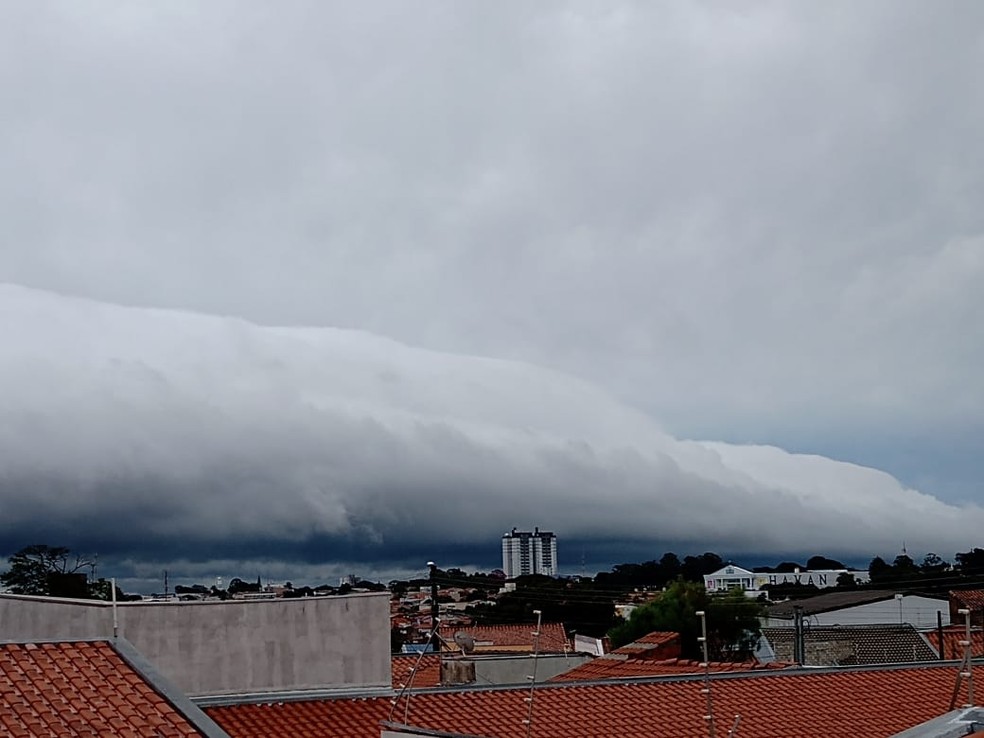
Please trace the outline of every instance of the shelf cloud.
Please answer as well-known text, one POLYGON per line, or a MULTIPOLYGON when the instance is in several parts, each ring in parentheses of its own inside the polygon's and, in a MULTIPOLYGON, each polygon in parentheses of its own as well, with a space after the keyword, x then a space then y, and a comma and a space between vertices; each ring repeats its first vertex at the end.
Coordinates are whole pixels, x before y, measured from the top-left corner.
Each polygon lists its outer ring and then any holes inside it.
POLYGON ((565 541, 594 545, 677 545, 682 549, 771 552, 811 550, 867 556, 900 546, 951 553, 978 541, 984 510, 946 503, 874 469, 775 448, 676 439, 647 416, 586 382, 529 364, 423 350, 368 333, 330 328, 262 327, 237 318, 119 306, 9 285, 0 286, 0 311, 5 317, 0 345, 0 537, 10 545, 43 542, 98 547, 121 560, 203 562, 224 556, 328 561, 400 562, 437 544, 495 553, 502 531, 535 523, 553 529, 565 541))

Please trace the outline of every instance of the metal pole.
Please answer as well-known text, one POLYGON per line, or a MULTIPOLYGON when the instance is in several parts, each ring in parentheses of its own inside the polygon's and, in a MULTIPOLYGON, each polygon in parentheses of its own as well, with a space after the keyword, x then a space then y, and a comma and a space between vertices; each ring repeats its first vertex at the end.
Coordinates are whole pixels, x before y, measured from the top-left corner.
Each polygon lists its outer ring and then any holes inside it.
POLYGON ((974 698, 973 667, 972 655, 971 622, 970 609, 965 609, 965 654, 968 676, 968 706, 973 707, 975 703, 974 698))
POLYGON ((704 676, 704 687, 701 691, 705 694, 706 700, 706 709, 704 718, 708 726, 708 734, 709 738, 715 738, 715 730, 713 712, 713 705, 710 680, 706 614, 705 611, 699 611, 695 614, 701 618, 701 630, 702 634, 698 639, 702 645, 704 676))
POLYGON ((944 633, 942 621, 942 612, 938 610, 937 613, 937 629, 939 648, 939 660, 945 660, 945 648, 944 633))
POLYGON ((117 603, 115 578, 111 578, 110 582, 111 586, 111 598, 113 622, 113 638, 117 639, 119 629, 117 603))
POLYGON ((433 635, 431 641, 432 647, 435 652, 440 652, 440 639, 437 628, 439 617, 437 567, 434 561, 429 561, 428 566, 430 571, 431 593, 431 608, 433 635))

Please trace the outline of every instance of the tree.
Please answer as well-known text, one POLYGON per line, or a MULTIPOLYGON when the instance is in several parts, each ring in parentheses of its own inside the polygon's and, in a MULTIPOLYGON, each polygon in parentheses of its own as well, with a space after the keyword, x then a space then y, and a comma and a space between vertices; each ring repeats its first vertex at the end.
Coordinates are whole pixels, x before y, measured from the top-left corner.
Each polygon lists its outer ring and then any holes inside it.
POLYGON ((749 599, 739 590, 720 597, 710 597, 702 585, 677 579, 656 600, 634 610, 628 620, 609 631, 613 647, 619 647, 653 631, 666 631, 679 633, 681 637, 681 652, 684 657, 694 659, 702 658, 702 647, 698 640, 701 630, 700 619, 696 613, 702 610, 706 612, 708 632, 708 645, 711 658, 718 660, 744 660, 751 654, 760 636, 761 603, 749 599))
POLYGON ((877 556, 871 560, 868 569, 870 582, 875 585, 888 583, 892 578, 892 567, 885 562, 881 557, 877 556))
POLYGON ((846 571, 839 574, 836 581, 836 587, 843 589, 855 589, 859 586, 856 577, 852 574, 846 571))
POLYGON ((12 594, 51 595, 50 582, 51 575, 61 575, 74 573, 94 565, 95 561, 79 554, 73 555, 69 548, 36 544, 22 548, 8 558, 10 568, 0 575, 0 584, 9 589, 12 594))
POLYGON ((831 570, 846 569, 847 567, 842 563, 836 560, 819 555, 811 556, 807 563, 807 569, 812 570, 831 570))

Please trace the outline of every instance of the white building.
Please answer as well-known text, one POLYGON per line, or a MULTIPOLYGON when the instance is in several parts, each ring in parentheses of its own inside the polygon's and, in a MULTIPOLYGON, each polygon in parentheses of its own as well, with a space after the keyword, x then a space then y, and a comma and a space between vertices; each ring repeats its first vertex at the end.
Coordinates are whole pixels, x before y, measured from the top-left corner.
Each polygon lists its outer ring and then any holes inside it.
POLYGON ((557 541, 554 533, 542 531, 537 527, 533 532, 512 530, 502 536, 502 568, 507 578, 533 574, 541 574, 549 576, 557 576, 557 541))
POLYGON ((868 571, 843 569, 829 570, 801 570, 797 569, 792 572, 774 572, 756 573, 729 563, 729 565, 716 572, 704 576, 704 587, 709 592, 725 592, 735 589, 740 589, 748 593, 758 593, 767 585, 797 584, 812 585, 820 589, 837 587, 838 578, 843 574, 851 574, 859 585, 869 582, 870 578, 868 571))
POLYGON ((799 600, 792 600, 768 607, 765 625, 771 627, 792 626, 797 608, 810 625, 819 627, 836 626, 909 625, 917 629, 936 628, 938 620, 945 626, 950 624, 949 604, 948 599, 900 593, 890 590, 862 590, 834 591, 799 600))

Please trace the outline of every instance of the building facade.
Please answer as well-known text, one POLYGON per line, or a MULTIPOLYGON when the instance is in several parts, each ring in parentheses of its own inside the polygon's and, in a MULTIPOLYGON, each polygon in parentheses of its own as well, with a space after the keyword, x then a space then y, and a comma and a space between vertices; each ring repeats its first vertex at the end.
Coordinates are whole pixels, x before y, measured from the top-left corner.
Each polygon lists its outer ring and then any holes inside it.
POLYGON ((867 584, 870 580, 869 572, 862 570, 838 569, 834 570, 796 570, 792 572, 755 572, 730 564, 716 572, 704 576, 705 589, 709 592, 721 593, 740 588, 747 593, 756 595, 768 585, 798 584, 815 586, 820 589, 832 588, 837 586, 840 575, 851 575, 857 584, 867 584))
POLYGON ((553 532, 541 531, 537 527, 533 532, 519 531, 515 528, 502 536, 502 568, 507 578, 533 574, 541 574, 549 576, 556 576, 558 571, 557 562, 557 539, 553 532))

